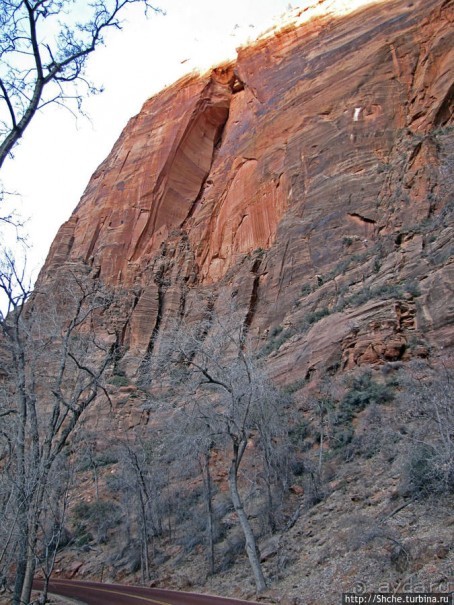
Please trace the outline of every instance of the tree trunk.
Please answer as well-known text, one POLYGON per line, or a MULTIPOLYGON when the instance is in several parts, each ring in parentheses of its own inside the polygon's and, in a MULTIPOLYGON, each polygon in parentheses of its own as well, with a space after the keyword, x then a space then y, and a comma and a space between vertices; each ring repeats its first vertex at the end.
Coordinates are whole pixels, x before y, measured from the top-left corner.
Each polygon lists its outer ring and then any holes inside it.
POLYGON ((35 573, 35 555, 32 548, 27 562, 25 577, 22 589, 21 600, 21 604, 29 604, 31 595, 33 581, 35 573))
POLYGON ((142 561, 141 568, 142 582, 143 586, 150 579, 149 568, 149 555, 148 536, 146 506, 142 492, 139 485, 139 492, 140 508, 142 531, 141 557, 142 561))
POLYGON ((323 454, 324 431, 324 410, 323 405, 325 405, 321 402, 319 403, 320 425, 320 430, 319 449, 319 453, 318 472, 320 477, 322 476, 323 454))
POLYGON ((15 582, 13 596, 12 601, 12 605, 20 605, 21 601, 21 595, 25 579, 26 573, 26 544, 23 537, 21 537, 19 547, 19 554, 17 560, 17 565, 15 577, 15 582))
POLYGON ((212 482, 210 470, 210 452, 204 455, 204 460, 202 469, 203 473, 205 488, 205 494, 207 513, 207 533, 208 547, 207 556, 209 568, 209 574, 214 576, 215 570, 213 523, 212 491, 212 482))
POLYGON ((25 369, 25 360, 20 335, 19 315, 17 315, 14 326, 13 341, 14 351, 13 358, 17 368, 17 376, 19 399, 19 419, 16 438, 17 449, 16 458, 16 478, 18 489, 16 493, 18 514, 19 538, 18 554, 13 597, 12 601, 13 605, 20 605, 21 595, 26 573, 29 536, 29 528, 27 510, 29 505, 26 487, 27 480, 26 475, 26 448, 26 441, 25 437, 27 421, 27 403, 25 369))
POLYGON ((274 533, 276 532, 277 525, 274 513, 274 506, 272 490, 270 481, 269 476, 266 482, 267 500, 267 509, 268 522, 271 532, 274 533))
POLYGON ((232 460, 229 471, 229 484, 230 492, 235 511, 237 513, 242 530, 244 534, 246 546, 246 550, 253 573, 255 581, 257 594, 263 592, 266 587, 266 582, 263 573, 260 561, 260 556, 254 535, 243 506, 238 489, 237 474, 239 461, 238 456, 238 447, 234 444, 234 457, 232 460))
POLYGON ((0 168, 1 168, 5 160, 16 144, 22 136, 25 130, 30 123, 38 108, 44 86, 42 78, 38 78, 34 90, 33 95, 25 112, 24 115, 17 125, 13 127, 5 138, 0 146, 0 168))

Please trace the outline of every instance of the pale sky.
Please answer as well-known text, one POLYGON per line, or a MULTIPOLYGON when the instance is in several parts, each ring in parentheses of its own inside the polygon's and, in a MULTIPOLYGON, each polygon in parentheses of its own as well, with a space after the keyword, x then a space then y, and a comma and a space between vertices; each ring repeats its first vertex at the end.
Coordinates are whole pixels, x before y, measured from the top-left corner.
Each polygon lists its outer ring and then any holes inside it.
MULTIPOLYGON (((106 157, 129 119, 140 111, 141 106, 151 96, 194 69, 204 70, 236 55, 235 49, 256 37, 275 23, 287 11, 309 3, 305 0, 157 0, 156 4, 166 11, 166 15, 152 15, 146 20, 140 8, 132 5, 125 14, 127 20, 122 31, 113 31, 106 35, 106 46, 97 49, 90 59, 88 75, 93 82, 104 87, 104 93, 85 100, 84 108, 91 120, 80 118, 76 119, 66 111, 55 106, 49 106, 34 118, 18 147, 14 148, 14 158, 6 161, 2 170, 2 180, 5 190, 19 193, 14 202, 23 216, 29 218, 26 228, 31 248, 28 254, 29 268, 37 272, 45 259, 50 245, 59 227, 71 214, 96 168, 106 157)), ((346 10, 375 0, 326 0, 327 4, 343 5, 346 10)))
POLYGON ((94 83, 104 86, 104 93, 85 100, 84 107, 91 120, 80 117, 76 120, 69 112, 51 105, 34 117, 21 142, 14 150, 14 158, 6 161, 1 173, 4 190, 18 192, 14 202, 23 216, 29 218, 26 228, 31 248, 27 255, 29 264, 36 272, 45 260, 49 247, 60 225, 69 218, 97 166, 105 159, 128 120, 137 113, 148 98, 192 70, 198 68, 205 69, 235 55, 235 48, 260 34, 291 6, 295 7, 298 3, 284 0, 156 0, 156 5, 165 10, 167 15, 150 15, 147 20, 139 7, 130 7, 125 15, 127 20, 122 31, 112 31, 106 37, 106 45, 96 50, 89 63, 89 76, 94 83))

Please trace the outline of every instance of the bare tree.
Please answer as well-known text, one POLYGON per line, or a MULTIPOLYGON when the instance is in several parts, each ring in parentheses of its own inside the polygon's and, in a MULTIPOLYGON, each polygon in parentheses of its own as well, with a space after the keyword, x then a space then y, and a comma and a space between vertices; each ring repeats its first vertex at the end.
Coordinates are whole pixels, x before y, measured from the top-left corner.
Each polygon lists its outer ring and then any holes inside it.
POLYGON ((13 599, 13 604, 28 603, 36 564, 36 556, 41 528, 43 524, 43 505, 53 472, 84 412, 104 392, 103 375, 111 360, 112 344, 104 344, 95 337, 101 312, 111 303, 109 297, 84 266, 76 267, 59 277, 59 292, 37 291, 31 297, 11 256, 6 255, 0 270, 0 290, 7 302, 7 310, 0 315, 1 404, 2 430, 5 456, 0 470, 11 487, 11 505, 15 513, 10 519, 16 569, 13 599))
POLYGON ((80 109, 83 96, 78 85, 83 84, 88 92, 97 92, 96 88, 84 77, 88 57, 103 41, 103 36, 108 29, 121 29, 120 15, 127 5, 140 4, 147 10, 159 11, 147 0, 93 0, 89 2, 69 0, 2 0, 0 6, 0 168, 8 155, 22 136, 37 111, 50 104, 57 104, 70 108, 80 109))
POLYGON ((404 405, 413 428, 408 437, 407 456, 403 479, 406 487, 415 498, 454 493, 454 417, 453 394, 454 374, 450 367, 441 366, 432 368, 422 361, 417 361, 410 364, 409 371, 401 377, 402 390, 399 396, 404 405))
POLYGON ((284 414, 281 397, 267 377, 264 369, 258 366, 246 343, 244 323, 238 315, 233 314, 225 324, 211 315, 193 329, 180 326, 161 353, 180 375, 178 379, 173 375, 173 384, 182 387, 182 398, 191 427, 191 433, 217 449, 229 447, 231 456, 228 473, 229 492, 245 539, 246 551, 255 581, 257 592, 263 591, 266 586, 256 539, 251 523, 245 510, 240 484, 240 471, 248 453, 259 461, 261 452, 265 454, 265 467, 271 479, 272 442, 279 439, 279 424, 284 414))
POLYGON ((42 513, 39 518, 40 529, 38 541, 36 547, 35 557, 44 577, 44 583, 40 601, 46 604, 50 578, 53 571, 57 554, 60 547, 68 542, 68 535, 65 528, 66 515, 70 499, 70 490, 73 485, 74 476, 70 456, 60 456, 53 468, 44 495, 42 506, 42 513))
MULTIPOLYGON (((198 472, 202 479, 202 492, 205 516, 204 530, 206 547, 206 556, 209 575, 214 575, 215 571, 215 517, 213 505, 214 490, 211 465, 215 446, 214 442, 206 431, 202 430, 191 414, 188 415, 188 410, 183 407, 176 410, 171 423, 172 433, 167 436, 167 441, 171 449, 180 453, 178 463, 180 475, 189 476, 193 478, 198 472)), ((197 509, 196 515, 200 514, 197 509)))
POLYGON ((355 515, 350 518, 351 525, 348 540, 351 549, 356 550, 374 542, 389 544, 393 546, 390 554, 390 562, 401 572, 407 570, 412 558, 409 549, 405 545, 398 532, 395 528, 390 527, 384 520, 379 520, 360 515, 355 515))
POLYGON ((128 522, 134 517, 137 524, 140 544, 140 566, 143 585, 150 579, 150 565, 155 549, 155 540, 163 534, 163 513, 162 492, 166 482, 162 467, 159 441, 155 435, 153 439, 144 437, 137 431, 127 438, 117 442, 117 450, 119 461, 119 468, 116 478, 116 490, 125 494, 128 508, 126 515, 128 522))
POLYGON ((211 471, 212 441, 203 440, 200 444, 198 455, 198 461, 202 476, 203 482, 203 489, 206 511, 206 516, 207 522, 206 526, 207 548, 207 560, 209 568, 209 574, 214 576, 215 570, 215 558, 214 545, 215 541, 214 534, 213 490, 213 484, 211 471))
POLYGON ((264 520, 272 533, 277 532, 281 527, 283 519, 282 509, 284 502, 284 497, 289 487, 291 456, 289 437, 289 429, 287 409, 290 402, 289 396, 274 387, 267 378, 266 374, 261 371, 254 378, 264 382, 264 386, 269 392, 261 405, 257 406, 255 421, 257 432, 255 442, 258 454, 259 464, 258 479, 265 491, 265 511, 264 520))

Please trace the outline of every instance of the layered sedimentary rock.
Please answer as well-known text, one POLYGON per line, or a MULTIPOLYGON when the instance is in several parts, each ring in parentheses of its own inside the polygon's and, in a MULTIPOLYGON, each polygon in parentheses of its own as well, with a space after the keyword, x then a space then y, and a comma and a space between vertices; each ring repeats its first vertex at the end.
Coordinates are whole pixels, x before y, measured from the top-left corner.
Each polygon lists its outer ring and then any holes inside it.
POLYGON ((106 283, 129 290, 131 300, 120 343, 129 356, 129 372, 138 368, 135 361, 152 350, 173 317, 197 317, 199 301, 209 298, 220 311, 227 306, 224 300, 236 300, 257 343, 271 359, 275 376, 284 381, 310 377, 316 372, 427 355, 430 348, 453 346, 452 259, 452 137, 454 38, 452 2, 443 0, 384 0, 341 17, 331 12, 298 25, 291 24, 239 52, 236 62, 219 67, 202 76, 190 75, 146 102, 140 114, 130 121, 107 159, 94 174, 72 218, 60 229, 40 278, 50 280, 56 266, 81 260, 93 266, 106 283))

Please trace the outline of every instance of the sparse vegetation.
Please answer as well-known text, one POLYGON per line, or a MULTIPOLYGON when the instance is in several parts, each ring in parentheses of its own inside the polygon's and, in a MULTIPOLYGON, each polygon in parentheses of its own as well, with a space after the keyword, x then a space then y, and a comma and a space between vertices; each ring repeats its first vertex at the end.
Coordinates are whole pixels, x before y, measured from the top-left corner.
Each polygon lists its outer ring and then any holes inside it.
POLYGON ((414 427, 406 439, 407 446, 402 475, 402 490, 415 498, 425 498, 442 494, 454 494, 454 408, 452 398, 454 378, 451 370, 445 368, 438 372, 433 372, 423 362, 414 363, 414 368, 411 374, 406 373, 402 375, 400 400, 406 406, 414 427))
POLYGON ((111 501, 96 501, 92 502, 80 502, 74 508, 73 514, 76 521, 77 535, 76 539, 79 547, 89 542, 92 536, 92 532, 95 534, 97 543, 102 544, 107 542, 109 530, 113 528, 121 522, 121 511, 119 506, 115 503, 111 501))
POLYGON ((77 470, 80 472, 84 472, 93 468, 94 467, 98 469, 103 467, 115 464, 118 462, 118 457, 114 453, 106 451, 101 452, 91 457, 84 451, 80 461, 77 466, 77 470))
POLYGON ((388 544, 391 546, 389 552, 389 561, 391 565, 395 567, 398 572, 404 572, 408 569, 412 559, 409 547, 404 544, 397 532, 386 525, 372 518, 360 517, 354 517, 352 521, 351 533, 349 541, 352 548, 357 549, 371 544, 373 548, 376 542, 388 544))
POLYGON ((370 371, 367 371, 357 377, 353 378, 350 389, 341 401, 340 408, 341 413, 345 414, 350 419, 370 404, 382 404, 391 401, 394 397, 394 393, 387 385, 379 383, 374 380, 370 371))
POLYGON ((369 370, 355 377, 351 381, 349 389, 338 404, 333 410, 331 418, 331 428, 329 442, 331 447, 335 450, 343 451, 343 456, 349 458, 357 451, 371 456, 376 448, 376 443, 368 438, 367 433, 355 437, 355 430, 352 423, 353 419, 367 407, 372 406, 375 410, 377 406, 393 401, 395 395, 393 389, 388 385, 377 382, 369 370), (353 442, 351 447, 344 449, 353 442))
POLYGON ((277 326, 270 331, 268 342, 262 348, 260 352, 260 357, 265 357, 271 353, 278 350, 284 343, 297 334, 303 333, 311 326, 330 314, 330 310, 326 307, 322 307, 322 308, 307 314, 302 321, 297 324, 284 329, 282 326, 277 326))
POLYGON ((307 384, 307 380, 304 378, 298 380, 283 387, 283 391, 291 395, 295 393, 305 386, 307 384))
POLYGON ((300 293, 302 297, 308 296, 313 290, 313 287, 309 284, 307 283, 302 286, 301 291, 300 293))
POLYGON ((376 287, 366 286, 354 294, 341 300, 336 307, 336 311, 340 311, 349 306, 357 307, 373 299, 380 299, 385 300, 394 298, 399 299, 404 298, 407 296, 416 297, 420 295, 419 285, 413 281, 408 281, 401 284, 384 284, 376 287))
POLYGON ((130 383, 129 379, 123 374, 115 374, 109 379, 109 383, 117 387, 128 386, 130 383))

